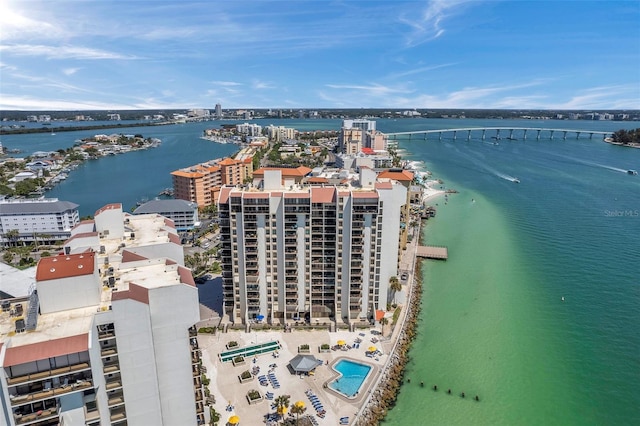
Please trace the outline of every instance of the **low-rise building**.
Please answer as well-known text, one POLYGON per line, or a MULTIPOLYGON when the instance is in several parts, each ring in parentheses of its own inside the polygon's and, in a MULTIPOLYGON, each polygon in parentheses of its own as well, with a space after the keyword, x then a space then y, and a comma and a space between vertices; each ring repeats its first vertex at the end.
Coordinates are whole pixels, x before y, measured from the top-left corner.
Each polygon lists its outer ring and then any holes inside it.
POLYGON ((78 204, 66 201, 61 201, 55 198, 48 199, 24 199, 0 200, 0 241, 3 246, 26 242, 33 242, 45 240, 64 240, 70 237, 72 228, 79 223, 78 204))
POLYGON ((177 231, 188 231, 199 225, 198 210, 198 204, 180 199, 155 199, 147 202, 136 208, 133 215, 148 214, 159 214, 173 221, 177 231))

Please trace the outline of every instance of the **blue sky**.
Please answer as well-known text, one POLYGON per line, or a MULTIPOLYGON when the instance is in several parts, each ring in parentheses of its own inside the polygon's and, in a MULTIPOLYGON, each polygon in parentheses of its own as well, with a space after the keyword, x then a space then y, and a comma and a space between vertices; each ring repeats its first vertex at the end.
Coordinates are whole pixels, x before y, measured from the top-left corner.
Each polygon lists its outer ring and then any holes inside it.
POLYGON ((213 108, 217 102, 225 108, 475 108, 532 109, 640 109, 640 1, 522 1, 516 0, 494 1, 368 1, 362 0, 234 1, 64 1, 0 0, 0 109, 116 109, 213 108))

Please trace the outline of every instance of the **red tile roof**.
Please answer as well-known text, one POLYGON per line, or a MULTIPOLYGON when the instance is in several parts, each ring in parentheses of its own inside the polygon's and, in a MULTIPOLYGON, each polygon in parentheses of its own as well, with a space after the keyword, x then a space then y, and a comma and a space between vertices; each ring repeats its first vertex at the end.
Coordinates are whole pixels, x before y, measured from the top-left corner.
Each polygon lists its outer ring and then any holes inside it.
POLYGON ((129 282, 129 289, 125 291, 116 291, 112 293, 112 301, 119 300, 131 299, 145 304, 149 304, 149 298, 148 289, 132 282, 129 282))
POLYGON ((55 357, 70 354, 87 351, 89 341, 88 334, 82 334, 53 340, 49 340, 32 344, 13 347, 8 347, 6 351, 3 366, 7 367, 55 357))
POLYGON ((336 191, 335 187, 328 187, 326 188, 311 188, 311 193, 312 203, 331 203, 335 202, 335 197, 336 191))
POLYGON ((261 168, 253 172, 253 176, 263 176, 266 169, 267 170, 280 170, 283 177, 303 177, 307 175, 312 172, 312 169, 304 166, 300 166, 296 168, 270 167, 261 168))
POLYGON ((324 177, 312 177, 308 179, 307 180, 306 182, 311 184, 318 183, 329 183, 328 179, 324 177))
POLYGON ((414 176, 413 172, 406 170, 387 170, 378 174, 378 178, 387 178, 395 180, 404 182, 409 181, 409 182, 413 180, 414 176))
POLYGON ((63 255, 41 258, 37 265, 36 278, 38 282, 93 274, 95 265, 95 252, 88 252, 79 254, 63 255))
POLYGON ((379 194, 377 192, 373 191, 356 191, 352 192, 352 197, 355 198, 379 198, 379 194))
POLYGON ((122 204, 120 203, 111 203, 113 204, 108 204, 104 206, 95 212, 94 217, 105 211, 115 209, 122 209, 122 204))
POLYGON ((141 260, 146 260, 147 258, 143 256, 136 253, 134 253, 128 250, 123 250, 122 253, 122 263, 124 263, 141 260))
POLYGON ((195 283, 191 270, 187 268, 182 266, 178 266, 178 273, 180 277, 180 282, 191 286, 195 287, 195 283))
POLYGON ((375 188, 378 189, 392 189, 393 187, 392 183, 390 182, 376 182, 375 184, 375 188))

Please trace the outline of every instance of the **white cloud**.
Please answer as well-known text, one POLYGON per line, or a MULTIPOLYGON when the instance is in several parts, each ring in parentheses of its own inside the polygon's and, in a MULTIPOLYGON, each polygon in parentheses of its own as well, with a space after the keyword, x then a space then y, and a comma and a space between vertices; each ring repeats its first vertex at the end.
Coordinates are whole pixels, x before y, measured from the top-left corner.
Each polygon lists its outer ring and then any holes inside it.
POLYGON ((457 63, 447 63, 445 64, 435 65, 422 67, 401 72, 395 73, 389 75, 390 78, 398 78, 405 77, 410 75, 419 74, 430 71, 438 69, 457 65, 457 63))
POLYGON ((0 28, 2 28, 2 39, 6 42, 12 40, 39 39, 45 39, 49 40, 56 38, 63 37, 66 33, 60 26, 52 24, 48 22, 31 18, 17 10, 18 6, 26 4, 24 3, 12 2, 4 0, 0 2, 0 28))
POLYGON ((213 81, 210 83, 219 86, 223 86, 227 87, 234 86, 240 86, 243 84, 241 83, 229 81, 213 81))
POLYGON ((356 91, 363 92, 365 96, 385 96, 390 94, 399 93, 411 93, 411 91, 406 89, 398 88, 394 88, 377 84, 367 85, 346 85, 332 84, 328 84, 325 86, 333 89, 346 90, 352 90, 356 91))
POLYGON ((62 70, 63 73, 68 76, 75 74, 80 70, 83 68, 66 68, 62 70))
POLYGON ((139 59, 138 57, 96 49, 78 46, 64 46, 42 45, 14 44, 10 45, 0 45, 0 52, 4 52, 19 56, 43 56, 49 59, 74 59, 91 60, 114 59, 139 59))
MULTIPOLYGON (((429 0, 426 7, 415 19, 414 15, 415 11, 411 11, 411 16, 405 15, 398 18, 400 22, 406 24, 411 28, 411 33, 407 36, 406 45, 409 47, 414 47, 421 44, 438 38, 444 34, 445 30, 442 26, 443 22, 449 17, 454 14, 460 13, 460 11, 469 0, 429 0)), ((478 4, 477 0, 474 4, 478 4)))
POLYGON ((257 90, 268 89, 273 89, 276 87, 270 83, 264 82, 259 80, 255 80, 253 81, 252 82, 252 88, 257 90))

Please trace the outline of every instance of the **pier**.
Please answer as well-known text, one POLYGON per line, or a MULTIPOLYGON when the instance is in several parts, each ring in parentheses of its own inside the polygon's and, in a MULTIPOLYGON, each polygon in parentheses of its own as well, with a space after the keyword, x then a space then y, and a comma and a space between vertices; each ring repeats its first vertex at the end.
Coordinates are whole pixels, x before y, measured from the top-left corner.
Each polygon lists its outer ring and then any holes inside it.
POLYGON ((417 246, 416 256, 418 257, 432 259, 443 260, 447 260, 448 256, 448 251, 447 247, 441 246, 417 246))

